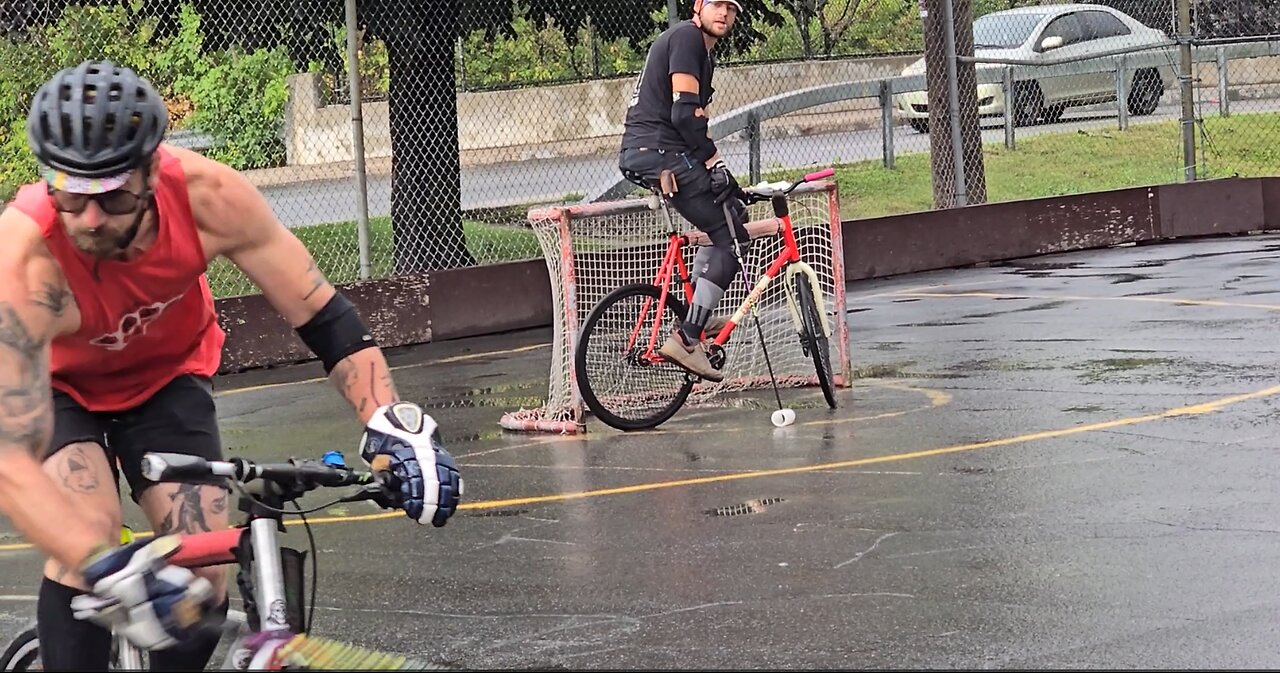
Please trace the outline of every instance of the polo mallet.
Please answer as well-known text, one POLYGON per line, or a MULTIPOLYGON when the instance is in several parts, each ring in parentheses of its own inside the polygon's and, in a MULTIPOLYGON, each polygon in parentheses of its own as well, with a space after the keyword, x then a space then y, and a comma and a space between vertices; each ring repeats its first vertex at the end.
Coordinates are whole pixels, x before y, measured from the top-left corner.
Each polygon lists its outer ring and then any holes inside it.
MULTIPOLYGON (((783 407, 778 386, 771 363, 758 315, 758 302, 751 309, 761 348, 764 354, 778 409, 771 414, 771 420, 774 426, 779 428, 791 425, 795 420, 795 413, 793 409, 783 407)), ((748 291, 751 292, 752 284, 739 248, 735 225, 726 199, 722 204, 722 208, 726 221, 735 240, 733 251, 739 264, 741 273, 748 291)))

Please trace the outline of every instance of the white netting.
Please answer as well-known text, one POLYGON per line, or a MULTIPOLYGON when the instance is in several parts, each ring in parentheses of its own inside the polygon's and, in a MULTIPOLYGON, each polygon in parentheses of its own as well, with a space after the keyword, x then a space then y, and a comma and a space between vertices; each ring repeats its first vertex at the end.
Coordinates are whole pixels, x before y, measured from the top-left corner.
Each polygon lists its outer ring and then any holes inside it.
MULTIPOLYGON (((584 409, 573 375, 574 350, 580 328, 593 307, 612 291, 629 283, 653 283, 667 246, 667 226, 661 209, 653 210, 651 199, 631 199, 585 206, 533 210, 528 217, 541 245, 552 282, 554 329, 548 393, 545 404, 539 409, 522 409, 503 416, 501 426, 514 430, 573 432, 582 430, 584 409)), ((789 196, 792 222, 801 257, 818 275, 830 336, 832 368, 839 385, 848 385, 847 331, 844 319, 843 265, 837 190, 833 182, 823 181, 801 185, 789 196)), ((786 300, 785 271, 765 290, 756 307, 779 386, 816 385, 814 363, 802 350, 786 300)), ((726 345, 728 358, 722 383, 701 382, 694 387, 687 404, 706 403, 721 392, 770 386, 768 370, 753 321, 748 312, 726 345)), ((782 236, 770 235, 756 239, 745 262, 753 285, 784 247, 782 236)), ((715 313, 728 317, 743 303, 750 289, 738 274, 715 313)), ((595 392, 607 406, 606 395, 638 402, 646 396, 641 381, 625 386, 607 386, 595 392)), ((774 232, 772 205, 764 202, 750 208, 750 220, 774 232)), ((697 246, 688 245, 683 250, 686 265, 691 264, 697 246)), ((672 215, 685 232, 694 229, 673 210, 672 215)), ((673 285, 672 290, 683 300, 683 292, 673 285)))

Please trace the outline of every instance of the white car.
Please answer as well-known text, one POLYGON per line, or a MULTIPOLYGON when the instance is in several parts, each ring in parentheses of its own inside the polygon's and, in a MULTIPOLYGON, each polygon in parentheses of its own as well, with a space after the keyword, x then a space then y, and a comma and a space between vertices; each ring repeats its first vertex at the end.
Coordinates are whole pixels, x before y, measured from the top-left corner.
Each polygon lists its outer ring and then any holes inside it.
MULTIPOLYGON (((1124 13, 1105 6, 1089 4, 1064 4, 1031 6, 983 15, 973 23, 975 57, 1033 61, 1083 58, 1087 66, 1090 54, 1101 54, 1139 45, 1167 43, 1168 37, 1164 32, 1147 26, 1124 13)), ((1109 67, 1100 72, 1019 81, 1015 83, 1014 118, 1016 124, 1054 123, 1059 120, 1067 107, 1116 101, 1114 56, 1098 56, 1107 60, 1109 67)), ((1128 111, 1134 115, 1149 115, 1155 111, 1167 85, 1173 82, 1172 64, 1167 67, 1128 69, 1128 111)), ((893 97, 895 112, 919 132, 928 133, 928 93, 917 91, 898 94, 893 97)), ((977 86, 978 107, 980 116, 1004 116, 1006 105, 1002 84, 992 83, 977 86)), ((903 70, 904 77, 925 74, 925 60, 921 58, 903 70)), ((977 68, 1003 68, 1003 65, 978 63, 977 68)))

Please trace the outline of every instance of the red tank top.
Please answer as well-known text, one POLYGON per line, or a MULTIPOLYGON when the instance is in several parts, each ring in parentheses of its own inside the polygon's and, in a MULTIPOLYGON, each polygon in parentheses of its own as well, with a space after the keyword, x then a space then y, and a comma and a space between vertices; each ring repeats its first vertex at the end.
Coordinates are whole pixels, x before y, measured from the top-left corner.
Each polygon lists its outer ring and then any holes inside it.
POLYGON ((210 377, 217 371, 225 336, 219 325, 205 274, 206 260, 188 198, 186 178, 178 160, 162 150, 155 191, 158 220, 157 240, 139 257, 130 261, 101 260, 94 278, 94 258, 77 249, 66 234, 51 203, 44 181, 21 188, 12 205, 38 222, 47 245, 66 278, 82 317, 77 332, 56 338, 51 345, 51 386, 66 393, 91 411, 117 411, 136 407, 176 377, 187 373, 210 377))

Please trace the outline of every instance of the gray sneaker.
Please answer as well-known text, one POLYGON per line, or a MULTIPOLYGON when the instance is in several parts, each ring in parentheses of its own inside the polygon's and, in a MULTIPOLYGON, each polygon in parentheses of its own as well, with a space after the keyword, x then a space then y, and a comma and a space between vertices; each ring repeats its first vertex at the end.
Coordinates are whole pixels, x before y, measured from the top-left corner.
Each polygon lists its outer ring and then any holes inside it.
POLYGON ((666 359, 689 372, 709 381, 718 382, 723 380, 723 374, 712 367, 704 350, 699 343, 687 344, 682 331, 677 327, 668 338, 659 351, 666 359))

